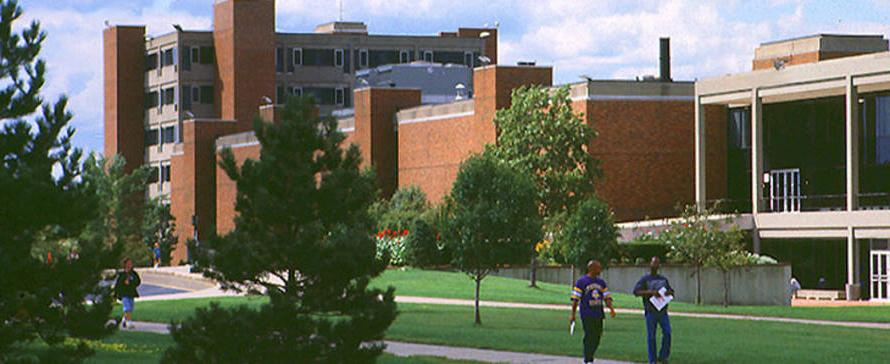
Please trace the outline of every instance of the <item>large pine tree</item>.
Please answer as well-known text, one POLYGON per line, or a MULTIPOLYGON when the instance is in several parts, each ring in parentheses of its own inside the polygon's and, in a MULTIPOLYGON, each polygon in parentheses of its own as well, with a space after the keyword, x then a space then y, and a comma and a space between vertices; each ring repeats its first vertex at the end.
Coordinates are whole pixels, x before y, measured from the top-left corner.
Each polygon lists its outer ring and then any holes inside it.
POLYGON ((380 345, 361 345, 381 339, 396 315, 393 288, 385 292, 367 287, 370 279, 383 271, 385 265, 376 259, 372 223, 367 211, 376 194, 373 175, 360 171, 360 153, 355 145, 342 149, 345 136, 338 131, 335 119, 317 117, 312 98, 292 98, 282 111, 281 121, 274 124, 256 120, 253 129, 262 148, 259 160, 248 160, 239 168, 230 150, 223 151, 221 166, 237 185, 235 230, 223 237, 212 237, 192 245, 199 269, 206 269, 205 274, 234 289, 253 288, 270 296, 270 303, 259 310, 214 308, 198 310, 196 317, 172 328, 172 334, 177 344, 166 353, 165 360, 172 362, 284 362, 355 363, 372 361, 383 350, 380 345))
POLYGON ((78 181, 82 152, 70 145, 74 130, 67 125, 72 116, 66 109, 67 100, 63 97, 52 104, 45 104, 39 95, 44 81, 46 66, 38 57, 45 35, 36 21, 16 33, 13 24, 23 13, 14 0, 0 2, 0 117, 3 126, 0 132, 0 261, 0 362, 36 359, 46 361, 76 361, 91 352, 82 341, 78 346, 61 345, 66 337, 97 338, 112 332, 105 324, 111 308, 108 291, 98 287, 102 267, 114 265, 115 253, 96 241, 80 241, 79 259, 68 259, 59 251, 51 261, 45 258, 50 252, 35 248, 47 241, 70 240, 78 236, 95 201, 78 181), (37 354, 21 350, 22 346, 37 340, 48 343, 53 349, 37 354), (86 304, 86 297, 92 297, 94 304, 86 304))

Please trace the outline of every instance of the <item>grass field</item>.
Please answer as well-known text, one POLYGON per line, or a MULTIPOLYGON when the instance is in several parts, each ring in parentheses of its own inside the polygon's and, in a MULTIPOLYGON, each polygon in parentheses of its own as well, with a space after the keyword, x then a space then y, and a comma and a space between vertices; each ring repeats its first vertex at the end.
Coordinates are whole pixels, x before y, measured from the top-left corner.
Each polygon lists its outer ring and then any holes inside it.
MULTIPOLYGON (((841 321, 890 322, 890 305, 861 307, 801 307, 779 306, 740 306, 698 305, 687 303, 675 302, 670 305, 670 311, 732 314, 841 321)), ((374 286, 382 288, 390 285, 396 286, 396 295, 467 299, 473 299, 474 283, 464 274, 457 272, 447 272, 412 269, 400 270, 392 268, 373 281, 374 286)), ((569 288, 560 285, 538 282, 539 289, 527 288, 528 281, 499 277, 488 277, 482 282, 481 300, 533 303, 558 304, 568 304, 569 288)), ((625 294, 614 294, 616 307, 642 309, 641 299, 625 294)))

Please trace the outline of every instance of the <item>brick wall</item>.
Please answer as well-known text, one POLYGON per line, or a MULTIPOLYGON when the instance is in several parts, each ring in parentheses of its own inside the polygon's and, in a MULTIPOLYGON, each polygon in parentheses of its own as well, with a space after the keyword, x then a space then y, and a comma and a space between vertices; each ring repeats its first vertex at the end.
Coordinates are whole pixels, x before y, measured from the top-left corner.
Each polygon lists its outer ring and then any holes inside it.
MULTIPOLYGON (((225 171, 217 165, 216 170, 216 189, 217 203, 216 208, 217 234, 225 234, 234 229, 234 219, 237 215, 235 208, 237 193, 237 186, 235 182, 229 178, 225 171)), ((232 148, 232 152, 238 165, 241 165, 248 159, 258 160, 260 155, 260 146, 257 144, 232 148)), ((217 155, 217 161, 221 160, 217 155)))
POLYGON ((442 198, 450 192, 452 184, 456 176, 461 162, 474 153, 482 152, 484 144, 494 142, 493 138, 486 141, 474 137, 476 119, 474 115, 443 120, 399 125, 398 140, 399 147, 398 164, 399 188, 418 186, 425 192, 429 200, 434 203, 441 202, 442 198))
POLYGON ((110 157, 116 154, 122 155, 127 161, 125 169, 128 173, 144 163, 144 102, 145 26, 117 26, 107 28, 103 32, 104 82, 104 155, 110 157))
POLYGON ((774 68, 774 62, 779 59, 786 61, 785 66, 790 66, 802 64, 813 63, 824 60, 855 56, 870 53, 872 52, 826 52, 815 51, 811 52, 791 55, 783 57, 777 57, 773 58, 756 60, 752 61, 752 69, 754 70, 769 69, 774 68))

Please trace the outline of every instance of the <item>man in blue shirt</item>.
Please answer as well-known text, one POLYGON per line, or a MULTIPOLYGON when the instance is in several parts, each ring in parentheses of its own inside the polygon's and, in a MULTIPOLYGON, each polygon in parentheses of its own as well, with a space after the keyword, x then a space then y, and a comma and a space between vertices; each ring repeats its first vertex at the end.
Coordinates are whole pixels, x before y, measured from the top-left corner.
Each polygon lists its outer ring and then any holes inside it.
POLYGON ((667 304, 660 310, 656 309, 654 305, 650 302, 650 297, 655 296, 662 296, 659 292, 663 287, 665 290, 665 295, 673 296, 674 292, 667 278, 657 273, 661 262, 658 257, 653 257, 650 263, 650 274, 643 276, 636 284, 633 292, 637 296, 642 297, 644 307, 647 332, 647 336, 649 363, 656 363, 656 328, 660 324, 662 332, 662 339, 661 350, 658 354, 657 358, 658 362, 664 363, 668 363, 668 358, 670 354, 671 338, 671 329, 667 304))
POLYGON ((614 318, 616 314, 613 306, 611 294, 608 290, 606 282, 599 275, 603 269, 599 261, 591 260, 587 266, 587 274, 579 278, 576 282, 571 293, 572 307, 570 323, 575 323, 576 313, 579 304, 581 308, 581 318, 585 334, 583 341, 583 347, 584 363, 593 363, 595 353, 598 348, 603 329, 604 310, 603 303, 610 309, 610 316, 614 318))

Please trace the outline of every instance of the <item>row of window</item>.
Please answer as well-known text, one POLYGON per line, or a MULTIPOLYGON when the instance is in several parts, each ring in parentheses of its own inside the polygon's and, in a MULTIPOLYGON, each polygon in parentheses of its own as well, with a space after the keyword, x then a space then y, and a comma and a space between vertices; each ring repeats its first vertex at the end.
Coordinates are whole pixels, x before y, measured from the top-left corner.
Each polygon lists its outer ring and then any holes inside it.
MULTIPOLYGON (((293 72, 298 66, 325 66, 342 67, 345 72, 350 72, 350 52, 340 49, 288 48, 278 47, 276 51, 276 72, 293 72)), ((408 50, 377 50, 360 49, 352 51, 352 55, 356 60, 357 69, 372 68, 386 64, 409 63, 415 60, 415 52, 408 50)), ((479 66, 479 59, 479 52, 441 51, 424 50, 418 53, 419 58, 427 62, 462 64, 472 67, 479 66)))
MULTIPOLYGON (((214 104, 214 87, 210 85, 199 86, 185 85, 182 88, 182 106, 184 110, 191 110, 192 103, 210 104, 214 104)), ((164 105, 176 104, 176 87, 168 87, 155 91, 149 91, 145 93, 145 109, 150 109, 156 107, 160 107, 164 105)))
MULTIPOLYGON (((182 65, 183 70, 190 70, 193 64, 214 64, 215 60, 215 52, 214 47, 203 46, 199 47, 181 47, 182 65)), ((145 70, 149 71, 168 66, 177 64, 177 48, 174 47, 154 52, 147 53, 145 57, 145 70)))
POLYGON ((171 174, 171 167, 168 163, 164 165, 161 165, 157 167, 153 167, 149 176, 149 183, 155 183, 162 182, 160 183, 170 182, 171 174))
POLYGON ((170 126, 161 128, 154 129, 156 128, 149 129, 145 131, 145 143, 146 147, 153 146, 160 144, 168 144, 177 142, 177 135, 175 126, 170 126))
POLYGON ((349 89, 340 87, 339 88, 327 87, 308 87, 288 86, 278 85, 276 92, 276 104, 284 104, 289 96, 301 96, 305 95, 314 97, 318 105, 332 105, 348 107, 352 105, 349 96, 349 89))

